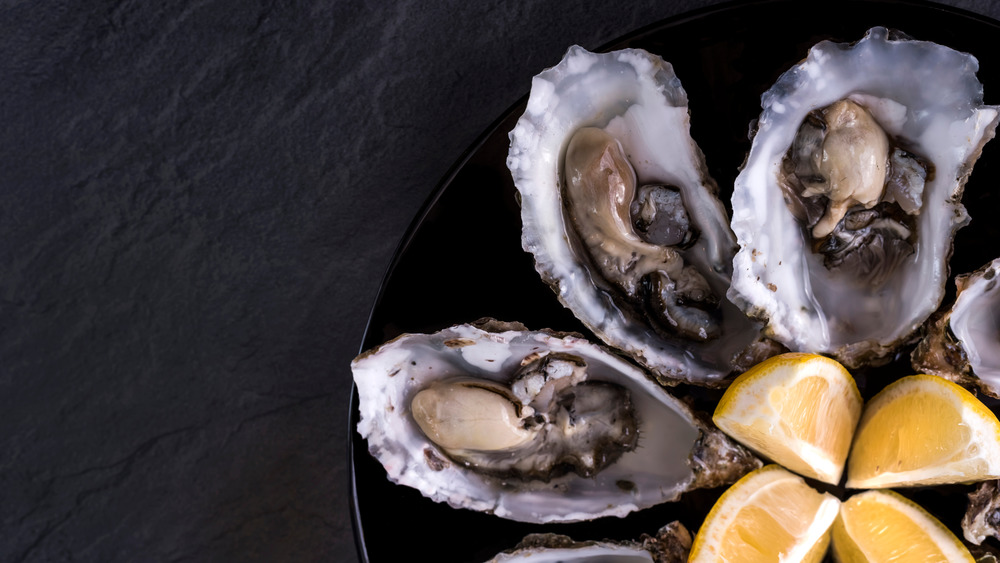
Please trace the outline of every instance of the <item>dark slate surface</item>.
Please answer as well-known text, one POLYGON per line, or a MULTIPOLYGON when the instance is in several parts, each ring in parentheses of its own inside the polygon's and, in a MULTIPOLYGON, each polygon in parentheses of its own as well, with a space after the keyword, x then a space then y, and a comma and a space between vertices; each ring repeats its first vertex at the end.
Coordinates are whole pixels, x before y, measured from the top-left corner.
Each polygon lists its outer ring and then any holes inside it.
MULTIPOLYGON (((351 382, 348 364, 358 350, 369 309, 395 246, 420 204, 470 143, 528 90, 531 75, 556 62, 573 42, 593 48, 645 24, 715 2, 634 2, 628 8, 595 2, 259 2, 11 1, 0 7, 0 450, 0 561, 356 561, 348 504, 347 419, 351 382)), ((946 3, 997 17, 1000 7, 985 0, 946 3)))

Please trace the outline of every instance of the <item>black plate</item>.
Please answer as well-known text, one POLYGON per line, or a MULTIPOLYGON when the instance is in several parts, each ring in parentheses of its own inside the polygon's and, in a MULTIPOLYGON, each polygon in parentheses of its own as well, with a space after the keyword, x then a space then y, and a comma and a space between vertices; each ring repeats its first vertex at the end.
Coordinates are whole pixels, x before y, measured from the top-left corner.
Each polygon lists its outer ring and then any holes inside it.
MULTIPOLYGON (((727 205, 734 180, 749 148, 748 125, 760 113, 759 98, 783 71, 805 57, 809 47, 821 40, 856 41, 873 25, 895 28, 915 38, 937 42, 979 57, 987 104, 1000 104, 1000 59, 993 54, 1000 27, 994 20, 940 6, 911 2, 835 2, 824 8, 817 2, 771 1, 732 4, 661 22, 606 46, 605 50, 636 46, 660 55, 673 64, 689 95, 693 136, 702 148, 727 205)), ((514 186, 505 164, 509 132, 524 109, 524 99, 497 122, 459 162, 418 215, 399 248, 384 281, 365 335, 363 349, 368 349, 405 332, 428 332, 487 316, 525 323, 528 327, 588 332, 556 299, 534 270, 532 259, 520 247, 520 219, 514 186)), ((524 535, 535 532, 559 532, 577 539, 634 539, 678 518, 694 533, 722 490, 695 491, 681 500, 619 518, 574 524, 530 525, 432 502, 413 489, 392 484, 355 430, 359 416, 354 393, 350 420, 354 525, 361 560, 388 563, 419 552, 437 561, 484 561, 519 542, 524 535)), ((969 272, 1000 255, 1000 230, 992 214, 1000 209, 1000 194, 992 188, 1000 181, 1000 170, 993 162, 999 149, 988 143, 966 188, 964 202, 974 220, 956 238, 951 272, 969 272)), ((970 487, 953 486, 906 492, 957 531, 970 487)), ((866 398, 897 376, 911 370, 903 359, 888 367, 856 374, 866 398)), ((955 293, 949 281, 947 300, 955 293)))

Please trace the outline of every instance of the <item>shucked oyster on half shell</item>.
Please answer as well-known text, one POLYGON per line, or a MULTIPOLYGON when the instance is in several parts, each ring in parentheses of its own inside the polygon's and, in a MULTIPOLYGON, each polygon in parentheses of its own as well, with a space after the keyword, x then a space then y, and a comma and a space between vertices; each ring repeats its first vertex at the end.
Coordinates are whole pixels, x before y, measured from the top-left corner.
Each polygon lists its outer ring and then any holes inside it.
POLYGON ((883 28, 872 28, 862 40, 851 45, 823 41, 812 48, 805 60, 782 75, 762 97, 763 109, 746 164, 734 184, 732 226, 740 244, 729 297, 750 315, 767 322, 766 332, 793 350, 828 353, 850 367, 881 360, 906 341, 938 306, 943 296, 954 233, 969 220, 961 199, 965 183, 985 143, 994 136, 998 118, 997 106, 983 106, 983 89, 975 74, 979 66, 976 58, 933 43, 897 37, 883 28))
POLYGON ((472 325, 460 325, 432 334, 406 334, 361 355, 351 363, 359 396, 359 433, 367 440, 370 453, 383 464, 391 481, 413 487, 432 500, 524 522, 571 522, 607 516, 619 516, 678 498, 686 490, 729 483, 761 463, 638 369, 616 355, 575 335, 527 331, 522 325, 485 320, 472 325))
POLYGON ((645 534, 637 541, 616 542, 612 541, 574 541, 567 536, 555 534, 532 534, 524 538, 517 547, 499 554, 487 563, 652 563, 686 563, 692 540, 689 531, 679 522, 675 521, 661 528, 654 537, 645 534))
POLYGON ((986 393, 1000 399, 1000 278, 1000 257, 972 273, 956 276, 957 297, 953 305, 933 317, 928 324, 926 334, 915 349, 911 357, 915 371, 942 376, 961 384, 979 388, 986 393))
POLYGON ((987 481, 980 484, 975 491, 969 494, 969 502, 966 513, 963 518, 962 523, 963 534, 966 540, 976 545, 980 545, 989 536, 1000 538, 1000 489, 1000 481, 987 481))
POLYGON ((681 381, 718 386, 744 356, 754 352, 759 332, 745 315, 725 299, 736 245, 714 181, 708 175, 703 155, 690 136, 687 96, 670 64, 643 50, 629 49, 596 55, 574 45, 559 64, 534 77, 526 111, 510 134, 511 143, 507 163, 520 196, 523 248, 534 256, 536 270, 574 315, 605 342, 631 356, 668 384, 681 381))

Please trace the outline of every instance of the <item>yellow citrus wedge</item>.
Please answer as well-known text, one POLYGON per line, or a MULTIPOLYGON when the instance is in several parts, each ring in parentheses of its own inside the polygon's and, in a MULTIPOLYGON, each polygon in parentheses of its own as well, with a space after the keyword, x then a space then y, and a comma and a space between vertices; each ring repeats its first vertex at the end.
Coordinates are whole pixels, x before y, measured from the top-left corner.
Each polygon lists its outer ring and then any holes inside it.
POLYGON ((813 563, 821 561, 829 542, 829 529, 838 513, 839 501, 831 495, 814 490, 800 477, 776 465, 768 465, 746 475, 726 491, 714 505, 695 537, 688 562, 795 562, 802 561, 813 563))
POLYGON ((928 375, 916 375, 902 378, 888 386, 869 401, 859 423, 849 458, 847 488, 875 488, 973 482, 1000 477, 1000 420, 972 394, 958 385, 940 377, 928 375))
POLYGON ((715 410, 713 421, 724 432, 759 454, 800 474, 833 484, 840 481, 863 403, 860 393, 851 374, 835 360, 814 354, 790 353, 773 357, 755 366, 737 378, 726 391, 715 410))
POLYGON ((960 540, 938 520, 915 503, 892 491, 869 491, 855 495, 841 504, 840 512, 832 528, 832 544, 835 557, 841 563, 919 562, 973 562, 974 558, 960 540))

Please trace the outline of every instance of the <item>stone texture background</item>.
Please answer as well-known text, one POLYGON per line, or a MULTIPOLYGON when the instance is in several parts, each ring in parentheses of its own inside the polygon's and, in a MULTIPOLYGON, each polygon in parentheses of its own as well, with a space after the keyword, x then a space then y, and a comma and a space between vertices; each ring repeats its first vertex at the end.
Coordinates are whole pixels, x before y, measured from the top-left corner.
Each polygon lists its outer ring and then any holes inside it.
MULTIPOLYGON (((356 561, 348 504, 347 420, 351 383, 349 361, 357 354, 369 309, 394 248, 420 205, 463 151, 529 88, 531 76, 557 61, 571 43, 594 48, 646 24, 716 2, 642 0, 627 4, 577 0, 558 2, 295 2, 187 0, 168 3, 115 0, 30 2, 15 0, 0 4, 0 480, 0 560, 15 562, 72 561, 356 561)), ((1000 7, 988 0, 943 2, 997 18, 1000 7)))

